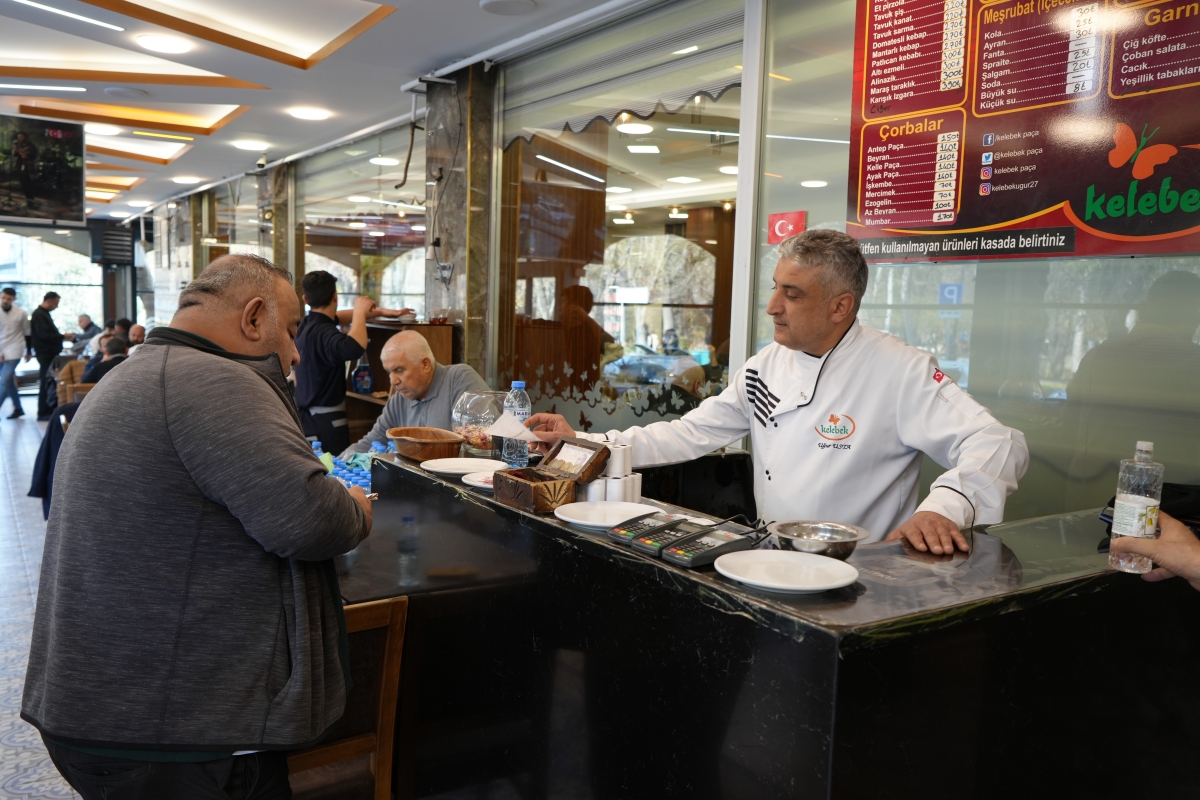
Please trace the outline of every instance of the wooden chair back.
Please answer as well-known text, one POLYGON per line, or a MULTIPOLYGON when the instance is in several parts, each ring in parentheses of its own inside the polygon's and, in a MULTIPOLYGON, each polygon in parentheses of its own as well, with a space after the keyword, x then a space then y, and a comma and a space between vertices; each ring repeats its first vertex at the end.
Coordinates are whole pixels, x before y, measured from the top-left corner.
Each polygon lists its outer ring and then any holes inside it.
POLYGON ((74 402, 71 398, 69 391, 69 386, 80 384, 87 365, 85 360, 75 360, 64 364, 58 375, 56 390, 59 404, 64 405, 70 402, 74 402))
POLYGON ((92 383, 72 383, 67 388, 67 402, 73 403, 81 401, 88 392, 98 384, 92 383))
POLYGON ((344 609, 348 633, 351 637, 351 667, 356 683, 347 700, 347 713, 331 730, 334 739, 309 749, 289 754, 289 773, 298 773, 370 754, 375 800, 389 800, 391 792, 395 722, 408 602, 407 596, 347 606, 344 609), (383 628, 383 644, 376 685, 366 676, 360 675, 355 663, 356 647, 355 634, 383 628), (361 701, 364 697, 374 701, 369 714, 365 713, 361 701))

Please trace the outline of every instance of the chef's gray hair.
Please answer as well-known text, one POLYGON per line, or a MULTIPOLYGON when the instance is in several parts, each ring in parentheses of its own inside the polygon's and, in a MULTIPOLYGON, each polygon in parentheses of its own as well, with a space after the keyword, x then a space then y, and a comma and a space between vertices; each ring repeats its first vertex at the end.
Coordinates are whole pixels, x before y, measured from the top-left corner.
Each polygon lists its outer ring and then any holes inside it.
POLYGON ((264 257, 246 253, 224 255, 215 260, 184 288, 179 297, 178 308, 182 310, 191 306, 204 305, 206 296, 222 303, 244 303, 255 297, 262 297, 271 316, 276 313, 276 281, 281 278, 292 284, 292 274, 287 270, 277 266, 264 257))
POLYGON ((857 307, 865 293, 868 281, 868 267, 855 239, 838 231, 826 229, 815 229, 802 232, 786 238, 779 244, 777 252, 781 258, 803 267, 821 267, 821 282, 827 298, 846 292, 852 293, 857 307))

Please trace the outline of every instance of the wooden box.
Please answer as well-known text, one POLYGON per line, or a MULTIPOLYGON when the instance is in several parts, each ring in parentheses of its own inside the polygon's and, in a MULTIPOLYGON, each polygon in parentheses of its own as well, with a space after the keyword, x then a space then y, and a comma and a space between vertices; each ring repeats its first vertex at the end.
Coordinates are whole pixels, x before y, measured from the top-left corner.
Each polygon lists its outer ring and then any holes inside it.
POLYGON ((576 486, 588 483, 602 474, 606 466, 610 451, 605 444, 564 436, 545 457, 539 466, 496 471, 493 478, 494 496, 497 501, 529 513, 550 514, 558 507, 576 501, 576 486))

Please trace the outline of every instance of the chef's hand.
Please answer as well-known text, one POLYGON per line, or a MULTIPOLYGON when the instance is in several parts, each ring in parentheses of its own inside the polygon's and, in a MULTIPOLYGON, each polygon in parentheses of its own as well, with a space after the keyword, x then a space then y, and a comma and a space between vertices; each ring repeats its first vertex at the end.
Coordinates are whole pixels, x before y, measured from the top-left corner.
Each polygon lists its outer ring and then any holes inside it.
POLYGON ((964 552, 969 552, 969 546, 963 534, 956 524, 942 515, 932 512, 917 512, 913 517, 886 536, 886 541, 905 539, 917 550, 923 552, 927 550, 935 554, 953 554, 955 545, 964 552))
POLYGON ((348 488, 348 492, 363 510, 366 520, 366 527, 367 535, 369 535, 373 524, 373 510, 371 501, 367 499, 366 491, 360 486, 356 485, 348 488))
POLYGON ((1109 552, 1142 555, 1150 558, 1158 567, 1141 577, 1149 581, 1159 581, 1178 576, 1184 578, 1195 589, 1200 591, 1200 540, 1182 523, 1160 511, 1159 520, 1161 535, 1158 539, 1131 537, 1113 537, 1109 552))
POLYGON ((543 443, 535 448, 540 452, 546 452, 564 436, 575 437, 575 432, 562 415, 542 412, 533 415, 525 422, 525 426, 531 430, 543 443))

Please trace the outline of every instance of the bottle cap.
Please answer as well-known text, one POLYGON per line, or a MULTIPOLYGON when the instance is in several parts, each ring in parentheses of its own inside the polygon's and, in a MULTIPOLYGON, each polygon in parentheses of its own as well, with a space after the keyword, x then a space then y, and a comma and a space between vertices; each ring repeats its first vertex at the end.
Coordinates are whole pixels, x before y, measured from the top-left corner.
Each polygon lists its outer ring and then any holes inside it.
POLYGON ((512 381, 512 389, 524 389, 526 385, 524 381, 512 381))
POLYGON ((1138 441, 1136 447, 1137 451, 1144 451, 1152 453, 1154 449, 1154 445, 1153 442, 1143 441, 1138 441))
POLYGON ((311 442, 312 447, 314 450, 321 449, 323 443, 315 440, 311 442))

